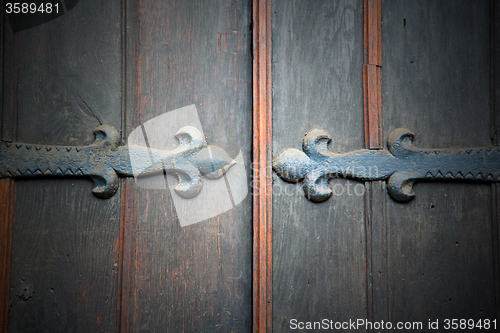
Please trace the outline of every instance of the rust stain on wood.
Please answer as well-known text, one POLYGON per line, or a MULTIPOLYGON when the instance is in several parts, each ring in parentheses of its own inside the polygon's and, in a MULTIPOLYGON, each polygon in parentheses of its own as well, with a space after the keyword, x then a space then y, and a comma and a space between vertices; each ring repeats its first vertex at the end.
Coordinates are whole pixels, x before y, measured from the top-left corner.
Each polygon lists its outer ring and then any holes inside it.
POLYGON ((256 167, 253 171, 254 183, 253 229, 254 233, 253 240, 253 332, 271 332, 272 304, 272 233, 271 225, 272 213, 272 178, 270 165, 272 158, 272 118, 271 67, 271 0, 258 0, 253 3, 253 162, 256 167))
POLYGON ((372 149, 383 149, 382 126, 382 116, 381 67, 382 62, 381 57, 381 0, 364 0, 364 53, 363 76, 364 114, 364 125, 365 148, 372 149))
POLYGON ((0 223, 1 221, 0 230, 0 285, 1 296, 0 303, 0 332, 8 332, 8 327, 9 304, 10 294, 11 262, 12 258, 12 232, 14 216, 15 190, 15 184, 13 180, 0 180, 0 223))

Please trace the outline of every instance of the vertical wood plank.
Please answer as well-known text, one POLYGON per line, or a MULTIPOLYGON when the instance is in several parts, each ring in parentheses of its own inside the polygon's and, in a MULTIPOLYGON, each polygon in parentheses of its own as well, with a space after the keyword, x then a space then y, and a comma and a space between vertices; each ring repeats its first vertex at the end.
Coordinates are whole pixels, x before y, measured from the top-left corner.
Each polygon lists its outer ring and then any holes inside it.
POLYGON ((364 112, 364 118, 365 148, 374 149, 383 149, 382 126, 382 121, 381 116, 382 112, 381 71, 382 62, 381 59, 382 46, 381 37, 381 0, 364 0, 364 53, 363 76, 364 112))
MULTIPOLYGON (((13 242, 10 299, 9 330, 28 332, 108 332, 117 330, 119 251, 119 193, 106 201, 92 195, 90 181, 83 179, 16 179, 15 223, 13 227, 13 242)), ((12 34, 6 46, 6 76, 13 84, 5 87, 4 106, 17 115, 17 126, 7 125, 18 131, 12 135, 16 141, 38 144, 73 145, 90 144, 93 140, 93 130, 102 123, 121 128, 120 5, 120 1, 92 2, 81 1, 72 10, 53 20, 32 28, 12 34)))
MULTIPOLYGON (((491 28, 490 55, 491 76, 490 80, 491 84, 490 96, 491 100, 491 119, 490 134, 493 145, 500 145, 500 1, 494 0, 490 0, 490 24, 491 28)), ((497 320, 500 320, 500 239, 499 231, 500 209, 500 185, 494 182, 491 186, 492 200, 491 199, 492 210, 492 221, 493 259, 496 295, 495 302, 497 320)))
POLYGON ((132 179, 126 179, 121 182, 121 188, 120 192, 121 198, 120 245, 120 279, 118 319, 118 332, 123 333, 134 332, 133 312, 134 303, 134 279, 133 275, 134 271, 135 249, 135 234, 137 231, 137 207, 138 205, 137 198, 134 198, 133 183, 132 179))
POLYGON ((491 68, 491 101, 492 105, 491 120, 491 137, 494 145, 500 145, 500 2, 495 0, 490 0, 491 37, 491 54, 490 58, 491 68))
MULTIPOLYGON (((491 145, 490 128, 490 1, 456 1, 452 2, 384 0, 382 4, 383 38, 383 66, 384 125, 385 137, 397 127, 410 128, 415 134, 414 142, 418 147, 435 148, 453 148, 491 145)), ((388 265, 390 269, 389 321, 399 321, 456 318, 482 319, 497 317, 495 288, 494 257, 491 186, 483 184, 433 182, 416 184, 416 198, 408 204, 395 203, 389 197, 386 204, 388 239, 388 265)))
MULTIPOLYGON (((14 34, 7 23, 7 15, 2 12, 1 30, 1 43, 2 47, 1 54, 2 76, 0 79, 2 82, 1 89, 0 106, 2 109, 0 129, 2 140, 11 142, 16 140, 17 136, 18 98, 18 85, 19 63, 17 60, 19 56, 19 41, 15 38, 14 34)), ((5 0, 1 0, 2 8, 4 8, 5 0)))
MULTIPOLYGON (((15 188, 15 181, 8 179, 2 179, 0 182, 0 279, 0 333, 7 333, 8 329, 8 322, 10 298, 11 268, 12 262, 12 231, 14 220, 15 188)), ((13 113, 12 108, 5 107, 5 85, 11 85, 13 80, 12 75, 7 75, 5 66, 6 50, 6 14, 3 10, 0 14, 0 112, 0 141, 12 141, 12 136, 14 124, 11 116, 6 112, 13 113)), ((4 8, 5 0, 0 0, 0 7, 4 8)), ((12 37, 12 32, 10 32, 9 39, 12 37)))
POLYGON ((385 205, 386 195, 386 189, 385 182, 381 181, 365 182, 365 217, 366 239, 366 268, 367 290, 367 318, 373 322, 387 321, 388 311, 387 305, 388 297, 388 285, 389 273, 387 265, 387 233, 385 205))
POLYGON ((0 333, 7 333, 8 329, 8 321, 10 298, 10 284, 11 272, 12 250, 12 229, 14 221, 15 184, 14 180, 8 179, 2 179, 0 182, 0 333))
POLYGON ((254 167, 253 174, 254 179, 253 228, 253 332, 271 332, 272 304, 272 173, 271 164, 272 158, 272 101, 271 86, 272 82, 271 73, 271 0, 258 0, 253 2, 253 134, 253 162, 254 167))
MULTIPOLYGON (((134 180, 130 178, 120 178, 120 232, 119 241, 120 263, 118 305, 118 333, 134 332, 134 281, 134 267, 137 225, 137 210, 138 202, 134 189, 134 180)), ((122 73, 121 82, 122 95, 121 102, 121 143, 126 146, 128 136, 137 122, 137 114, 135 110, 137 99, 136 83, 137 79, 136 75, 138 63, 137 59, 138 51, 138 23, 139 9, 137 0, 121 0, 121 69, 122 73)))
MULTIPOLYGON (((328 131, 332 137, 329 149, 335 152, 346 152, 362 148, 364 144, 363 133, 363 94, 362 81, 363 49, 363 1, 357 0, 330 1, 286 0, 274 0, 273 5, 273 69, 273 150, 275 157, 289 147, 300 148, 305 134, 314 129, 323 129, 328 131)), ((353 318, 366 318, 366 299, 364 189, 362 184, 346 179, 331 179, 330 184, 334 193, 330 200, 317 204, 306 199, 300 185, 286 182, 274 175, 273 191, 273 332, 293 332, 291 319, 305 322, 331 318, 336 321, 348 321, 353 318)))
POLYGON ((495 300, 496 316, 497 320, 500 320, 500 239, 499 230, 500 208, 499 202, 500 198, 500 186, 496 183, 491 183, 491 202, 492 212, 491 210, 492 218, 492 235, 493 257, 493 267, 495 286, 495 300))
MULTIPOLYGON (((134 245, 131 317, 129 321, 133 331, 199 332, 203 331, 232 332, 249 332, 252 328, 252 210, 250 195, 233 209, 199 223, 181 227, 177 216, 187 212, 180 212, 168 190, 152 190, 133 185, 133 196, 137 216, 134 245)), ((250 165, 252 149, 252 79, 251 37, 252 5, 250 1, 227 1, 209 2, 201 0, 179 1, 154 0, 138 2, 138 34, 136 71, 133 75, 136 117, 134 127, 155 117, 185 106, 195 104, 208 143, 220 146, 234 158, 241 151, 246 167, 250 165)), ((172 138, 175 133, 164 133, 172 138)), ((204 186, 209 182, 204 178, 204 186)))
MULTIPOLYGON (((366 270, 367 292, 367 315, 369 320, 379 322, 387 319, 387 297, 388 291, 387 281, 388 277, 387 264, 385 200, 385 183, 380 181, 365 182, 365 213, 366 243, 366 270)), ((383 149, 384 145, 383 137, 382 100, 382 48, 381 25, 381 0, 364 0, 364 53, 363 76, 364 124, 365 149, 383 149)))

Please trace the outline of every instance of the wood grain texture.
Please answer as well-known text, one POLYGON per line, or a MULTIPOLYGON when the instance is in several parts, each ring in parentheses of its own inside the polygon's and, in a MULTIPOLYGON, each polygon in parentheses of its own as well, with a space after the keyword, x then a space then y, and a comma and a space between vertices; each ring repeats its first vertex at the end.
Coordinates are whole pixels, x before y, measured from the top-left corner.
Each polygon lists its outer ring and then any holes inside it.
POLYGON ((385 208, 386 184, 384 181, 365 182, 365 211, 364 216, 365 220, 366 240, 366 270, 367 292, 367 319, 373 322, 377 322, 386 321, 388 317, 388 301, 387 297, 389 292, 388 279, 388 274, 387 251, 388 247, 387 236, 387 220, 385 208))
MULTIPOLYGON (((344 152, 363 148, 363 99, 362 78, 363 50, 363 1, 286 1, 274 0, 273 5, 273 151, 275 156, 289 148, 299 148, 306 133, 315 128, 327 130, 333 137, 330 148, 333 152, 344 152)), ((334 179, 330 181, 336 194, 326 202, 317 205, 305 199, 300 185, 284 183, 278 176, 273 177, 273 332, 290 332, 290 319, 294 318, 300 321, 318 321, 324 318, 331 318, 339 321, 366 317, 365 251, 364 198, 363 184, 342 179, 334 179), (359 196, 354 193, 355 184, 358 190, 359 196)))
MULTIPOLYGON (((118 301, 119 215, 120 199, 118 195, 108 200, 97 199, 90 192, 91 182, 79 179, 53 179, 18 180, 15 208, 16 221, 13 227, 13 253, 10 298, 9 332, 107 332, 116 330, 118 301)), ((16 114, 18 126, 13 126, 13 139, 17 141, 44 144, 87 144, 93 141, 93 129, 102 123, 121 128, 121 120, 120 3, 116 1, 90 2, 82 1, 67 14, 45 24, 12 35, 6 47, 6 61, 10 56, 8 67, 12 74, 6 74, 14 84, 4 87, 5 94, 11 102, 3 105, 16 114)))
MULTIPOLYGON (((490 1, 419 2, 386 0, 382 2, 382 29, 384 74, 382 83, 384 124, 384 138, 397 127, 410 128, 415 134, 415 144, 420 147, 437 148, 482 146, 490 144, 490 1)), ((388 198, 386 203, 388 248, 389 321, 423 321, 448 318, 493 318, 497 317, 494 266, 494 247, 491 214, 491 189, 487 184, 448 183, 419 183, 415 188, 417 196, 410 204, 396 204, 388 198)))
MULTIPOLYGON (((387 274, 387 235, 385 207, 385 182, 365 182, 365 210, 366 256, 367 318, 373 322, 380 322, 387 319, 387 297, 388 293, 387 274)), ((364 43, 363 86, 364 130, 364 147, 370 149, 381 149, 385 147, 383 136, 382 101, 382 65, 381 0, 364 0, 364 6, 363 39, 364 43)))
POLYGON ((272 208, 272 96, 271 57, 272 51, 271 0, 253 1, 253 133, 253 163, 254 167, 253 174, 254 184, 253 193, 254 197, 253 208, 253 315, 253 332, 272 332, 272 208))
MULTIPOLYGON (((1 55, 2 75, 1 96, 0 98, 2 110, 2 116, 0 128, 2 140, 11 142, 16 139, 18 105, 17 100, 18 90, 17 79, 19 63, 17 62, 19 45, 18 41, 14 38, 14 34, 10 28, 6 23, 6 14, 2 12, 2 22, 0 22, 0 30, 2 43, 1 55)), ((5 1, 1 0, 2 8, 5 1)))
MULTIPOLYGON (((252 204, 250 196, 233 209, 211 219, 181 228, 170 192, 159 190, 149 190, 135 187, 133 197, 137 204, 137 230, 135 234, 133 273, 134 279, 130 322, 134 331, 191 332, 250 332, 252 325, 252 204)), ((137 71, 134 75, 136 96, 137 125, 164 113, 195 103, 208 144, 219 145, 233 157, 241 151, 249 173, 250 169, 252 133, 252 100, 251 25, 252 9, 250 1, 228 1, 214 2, 200 1, 158 1, 140 1, 138 13, 138 30, 137 71)))
POLYGON ((382 50, 381 31, 381 0, 364 0, 364 19, 363 28, 364 33, 363 38, 364 44, 363 85, 364 107, 364 118, 365 148, 372 149, 382 149, 384 146, 382 135, 382 110, 381 75, 382 59, 381 54, 382 50))
MULTIPOLYGON (((490 134, 493 145, 500 145, 500 53, 500 2, 492 0, 490 3, 490 24, 491 30, 490 47, 491 51, 490 56, 491 72, 491 76, 490 80, 491 84, 491 118, 490 134)), ((492 232, 494 257, 493 261, 494 269, 495 292, 496 298, 495 297, 496 318, 500 321, 500 240, 499 236, 500 208, 500 188, 499 184, 491 184, 492 226, 492 232)))
MULTIPOLYGON (((137 210, 138 204, 134 189, 134 180, 130 178, 121 178, 120 183, 120 231, 119 246, 120 257, 119 268, 118 315, 117 325, 119 333, 134 332, 133 316, 134 310, 134 282, 135 256, 137 225, 137 210)), ((121 121, 121 138, 122 144, 126 144, 130 133, 136 125, 138 115, 135 110, 137 98, 137 75, 138 61, 137 56, 139 47, 138 43, 139 37, 138 28, 139 2, 132 0, 121 0, 121 62, 122 66, 121 87, 121 110, 122 114, 121 121)))
POLYGON ((8 179, 4 179, 0 181, 0 236, 1 243, 0 252, 0 314, 0 332, 6 333, 8 329, 8 325, 10 286, 12 251, 12 229, 14 221, 15 181, 8 179))
POLYGON ((134 198, 133 180, 127 179, 122 181, 120 193, 121 201, 120 224, 120 237, 119 241, 120 255, 119 297, 118 312, 118 331, 122 333, 133 332, 134 323, 132 322, 133 318, 135 299, 134 296, 134 269, 136 240, 137 224, 137 211, 138 203, 136 198, 134 198))
POLYGON ((491 120, 491 137, 494 145, 500 145, 500 1, 491 0, 490 3, 491 36, 491 54, 490 58, 491 62, 491 101, 492 105, 491 120))

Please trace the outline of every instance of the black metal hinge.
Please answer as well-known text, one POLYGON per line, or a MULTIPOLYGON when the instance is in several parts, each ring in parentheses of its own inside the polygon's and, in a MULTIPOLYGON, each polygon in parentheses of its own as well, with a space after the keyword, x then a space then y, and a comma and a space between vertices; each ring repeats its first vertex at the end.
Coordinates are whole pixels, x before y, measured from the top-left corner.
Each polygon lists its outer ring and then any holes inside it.
POLYGON ((91 178, 94 184, 92 191, 95 196, 102 198, 108 198, 114 195, 118 188, 118 176, 125 177, 144 177, 161 173, 171 173, 177 175, 178 181, 174 188, 177 194, 184 198, 192 198, 200 192, 203 184, 202 177, 212 178, 219 178, 235 163, 222 148, 214 146, 208 146, 202 134, 197 128, 190 126, 182 127, 175 136, 179 142, 178 147, 170 152, 142 146, 119 146, 119 134, 115 127, 107 125, 101 125, 94 131, 95 139, 94 143, 88 146, 45 146, 32 144, 0 142, 0 178, 13 177, 13 178, 24 177, 58 176, 75 177, 82 176, 91 178), (133 156, 135 163, 131 166, 131 156, 133 156))
POLYGON ((337 154, 328 150, 327 146, 331 139, 330 135, 324 130, 314 130, 308 133, 303 140, 302 151, 297 149, 288 149, 275 158, 273 162, 273 169, 283 180, 294 183, 302 182, 305 195, 308 199, 314 202, 322 202, 331 197, 332 191, 328 184, 329 178, 342 177, 364 181, 387 180, 387 191, 392 198, 399 202, 407 202, 414 198, 413 184, 418 181, 435 180, 463 180, 487 182, 495 182, 500 181, 500 148, 494 146, 466 149, 447 150, 443 149, 436 150, 418 149, 413 144, 414 135, 410 130, 401 128, 395 130, 389 135, 387 143, 388 150, 370 150, 364 149, 342 154, 337 154))

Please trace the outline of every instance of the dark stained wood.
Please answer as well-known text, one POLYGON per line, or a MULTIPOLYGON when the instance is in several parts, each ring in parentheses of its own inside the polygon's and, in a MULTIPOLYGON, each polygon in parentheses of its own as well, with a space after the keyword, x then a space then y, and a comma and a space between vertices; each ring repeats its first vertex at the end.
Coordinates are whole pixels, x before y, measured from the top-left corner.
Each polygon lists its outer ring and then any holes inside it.
POLYGON ((9 300, 10 292, 11 261, 12 259, 12 228, 14 220, 15 183, 15 182, 9 179, 2 179, 0 182, 0 241, 0 292, 0 332, 6 333, 8 329, 9 300))
POLYGON ((382 72, 381 67, 375 65, 365 64, 363 66, 363 85, 364 99, 365 143, 365 147, 371 149, 379 149, 383 148, 382 129, 382 111, 381 76, 382 72))
MULTIPOLYGON (((0 32, 1 44, 2 49, 0 53, 2 70, 1 89, 1 97, 0 98, 2 110, 2 122, 0 126, 1 138, 2 140, 11 142, 16 138, 18 105, 17 100, 18 90, 17 81, 18 69, 19 65, 16 59, 18 58, 18 50, 19 46, 10 27, 6 23, 5 25, 6 14, 2 12, 2 20, 0 23, 1 28, 0 32)), ((5 1, 1 0, 2 8, 5 1)))
POLYGON ((379 149, 384 148, 382 134, 382 121, 381 117, 382 109, 381 76, 381 68, 382 64, 381 53, 382 44, 381 39, 381 0, 364 0, 364 53, 363 78, 364 116, 365 148, 374 149, 379 149))
MULTIPOLYGON (((5 333, 8 331, 8 322, 10 298, 10 285, 12 254, 12 230, 14 219, 15 191, 15 181, 8 179, 1 179, 0 184, 0 276, 0 332, 5 333)), ((6 34, 6 25, 0 22, 0 67, 2 75, 0 79, 0 114, 1 118, 0 129, 0 139, 4 141, 12 141, 13 135, 12 128, 16 119, 11 115, 15 111, 13 107, 7 108, 5 104, 6 99, 5 86, 11 87, 13 77, 10 70, 7 72, 5 68, 6 58, 5 50, 6 42, 6 38, 12 39, 12 33, 6 34)), ((6 15, 3 11, 0 14, 1 22, 4 22, 6 15)), ((0 1, 0 6, 1 4, 3 9, 3 1, 0 1)), ((9 64, 11 60, 9 56, 8 60, 9 64)))
MULTIPOLYGON (((92 196, 90 182, 79 179, 54 179, 17 180, 15 211, 16 219, 13 228, 13 249, 10 300, 9 332, 108 332, 117 330, 119 251, 119 228, 120 196, 116 195, 107 201, 92 196)), ((6 76, 11 84, 4 86, 6 111, 16 114, 18 126, 10 122, 12 140, 43 144, 87 144, 93 141, 93 129, 102 123, 121 128, 121 74, 120 5, 119 1, 91 2, 81 1, 76 7, 66 14, 45 24, 13 34, 6 39, 6 76)))
MULTIPOLYGON (((252 200, 250 195, 238 206, 214 218, 181 228, 171 195, 167 191, 142 189, 134 186, 133 199, 137 216, 133 256, 133 283, 130 320, 131 331, 199 332, 250 332, 252 325, 252 200)), ((221 147, 234 157, 241 150, 250 177, 251 145, 252 140, 251 29, 252 6, 249 1, 208 2, 204 1, 157 1, 140 1, 138 8, 138 21, 137 66, 134 74, 137 118, 134 127, 154 117, 187 105, 195 104, 208 142, 221 147)))
MULTIPOLYGON (((394 128, 403 127, 411 129, 415 134, 415 144, 420 147, 437 148, 484 146, 490 144, 490 1, 460 1, 446 2, 424 1, 387 1, 382 2, 382 30, 384 74, 382 83, 384 134, 385 139, 394 128)), ((389 314, 387 321, 423 321, 450 318, 497 318, 495 283, 495 243, 491 214, 492 208, 491 189, 487 184, 449 183, 422 183, 415 187, 416 197, 410 204, 398 204, 386 197, 388 258, 389 314)))
POLYGON ((386 185, 384 181, 365 182, 365 218, 366 240, 366 270, 367 292, 367 319, 373 322, 377 322, 386 321, 388 317, 388 304, 387 300, 388 292, 388 277, 387 254, 387 231, 385 205, 386 185))
MULTIPOLYGON (((499 145, 500 139, 498 133, 500 129, 500 79, 500 32, 500 4, 496 1, 490 1, 491 36, 490 41, 491 53, 490 57, 491 69, 491 79, 490 77, 491 87, 491 138, 494 145, 499 145)), ((494 260, 494 271, 496 295, 495 304, 497 312, 497 318, 500 318, 500 257, 499 234, 499 196, 500 192, 498 184, 491 184, 492 198, 492 226, 493 238, 494 260)))
POLYGON ((364 15, 363 28, 364 34, 363 38, 364 46, 364 63, 377 66, 382 66, 382 55, 381 32, 381 0, 364 0, 364 15))
MULTIPOLYGON (((364 144, 362 68, 363 60, 363 1, 288 1, 274 0, 273 5, 273 152, 275 156, 290 147, 299 148, 306 133, 315 128, 327 130, 333 138, 329 148, 335 152, 344 152, 362 148, 364 144)), ((290 320, 294 318, 301 321, 318 321, 324 318, 340 321, 366 317, 367 291, 366 293, 364 198, 362 184, 342 179, 334 179, 329 182, 339 194, 324 203, 316 204, 305 199, 300 185, 284 183, 279 177, 273 175, 273 332, 290 332, 290 320), (353 194, 357 184, 360 195, 353 194)))
POLYGON ((491 118, 491 135, 493 143, 496 145, 500 145, 500 2, 495 0, 491 0, 490 14, 491 24, 491 98, 492 107, 491 118))
POLYGON ((272 332, 272 326, 272 194, 272 101, 271 54, 272 47, 271 6, 272 0, 259 0, 253 2, 253 133, 253 163, 254 167, 253 174, 254 183, 253 194, 254 198, 253 207, 253 332, 272 332))
POLYGON ((499 202, 500 192, 500 185, 496 184, 491 184, 491 188, 492 196, 491 194, 492 222, 492 232, 493 260, 493 267, 495 286, 495 302, 496 316, 497 320, 500 319, 500 237, 499 230, 500 208, 499 202))
MULTIPOLYGON (((137 199, 134 195, 134 180, 122 178, 120 182, 120 236, 119 240, 120 262, 118 300, 118 332, 125 333, 134 331, 133 315, 134 311, 134 282, 135 256, 137 224, 137 210, 138 204, 137 199)), ((135 110, 137 98, 137 77, 136 77, 138 62, 138 2, 133 0, 121 0, 121 41, 122 45, 121 56, 122 69, 121 84, 121 109, 122 115, 121 122, 122 126, 121 137, 123 145, 127 144, 127 138, 137 122, 137 114, 135 110)))
POLYGON ((134 270, 135 250, 135 234, 137 231, 137 209, 138 203, 134 197, 133 182, 130 178, 121 182, 121 189, 120 194, 121 198, 120 245, 120 293, 119 292, 118 326, 119 332, 123 333, 133 331, 133 323, 130 322, 133 311, 134 300, 133 296, 134 292, 134 278, 133 274, 134 270))

